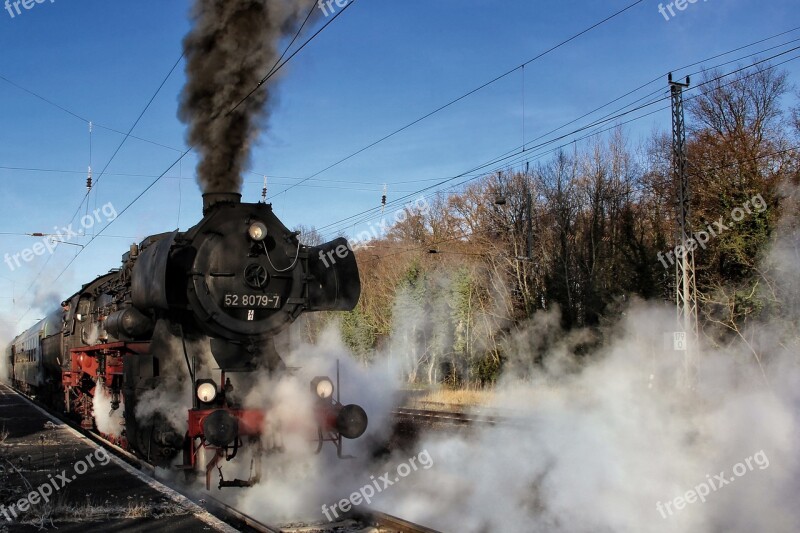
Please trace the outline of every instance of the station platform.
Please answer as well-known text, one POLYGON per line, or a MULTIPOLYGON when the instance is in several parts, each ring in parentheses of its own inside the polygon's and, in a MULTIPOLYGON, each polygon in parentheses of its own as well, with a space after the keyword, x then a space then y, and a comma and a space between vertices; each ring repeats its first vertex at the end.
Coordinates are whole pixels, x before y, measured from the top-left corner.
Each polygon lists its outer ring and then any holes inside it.
POLYGON ((52 416, 23 396, 0 382, 0 533, 54 531, 61 533, 125 531, 132 533, 161 531, 193 533, 207 531, 231 533, 235 530, 180 494, 145 475, 52 416))

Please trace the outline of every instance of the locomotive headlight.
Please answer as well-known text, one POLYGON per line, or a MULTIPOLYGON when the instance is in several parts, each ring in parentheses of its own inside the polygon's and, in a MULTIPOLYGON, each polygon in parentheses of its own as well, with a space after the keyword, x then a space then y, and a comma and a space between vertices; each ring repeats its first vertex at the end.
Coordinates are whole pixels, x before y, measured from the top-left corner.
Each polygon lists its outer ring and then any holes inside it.
POLYGON ((248 234, 251 239, 256 242, 261 242, 266 238, 267 234, 267 229, 266 225, 262 222, 255 222, 250 225, 248 230, 248 234))
POLYGON ((203 380, 198 382, 196 389, 197 398, 204 403, 209 403, 213 402, 217 395, 217 386, 213 381, 209 380, 203 380))
POLYGON ((334 387, 333 383, 329 378, 325 377, 316 377, 311 381, 312 390, 319 398, 324 399, 328 399, 332 397, 334 391, 334 387))

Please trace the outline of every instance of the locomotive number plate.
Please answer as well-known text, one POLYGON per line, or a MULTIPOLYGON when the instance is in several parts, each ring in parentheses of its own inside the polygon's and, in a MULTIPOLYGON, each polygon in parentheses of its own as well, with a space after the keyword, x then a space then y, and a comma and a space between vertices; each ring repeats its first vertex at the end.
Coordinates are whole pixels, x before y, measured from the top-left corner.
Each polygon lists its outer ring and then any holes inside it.
POLYGON ((225 294, 223 304, 224 308, 245 308, 280 309, 281 297, 276 294, 225 294))

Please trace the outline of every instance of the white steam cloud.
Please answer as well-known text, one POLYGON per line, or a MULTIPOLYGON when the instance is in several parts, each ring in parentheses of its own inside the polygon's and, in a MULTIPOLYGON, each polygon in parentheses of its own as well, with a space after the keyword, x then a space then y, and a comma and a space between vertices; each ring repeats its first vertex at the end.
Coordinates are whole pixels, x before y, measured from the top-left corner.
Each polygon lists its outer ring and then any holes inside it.
MULTIPOLYGON (((307 417, 308 380, 316 374, 334 374, 333 361, 342 360, 343 401, 362 403, 370 413, 370 433, 347 448, 359 458, 339 462, 329 449, 319 456, 296 452, 271 455, 263 467, 267 477, 259 486, 240 494, 236 505, 267 521, 304 518, 325 522, 320 506, 339 502, 413 455, 426 450, 434 465, 404 477, 376 495, 372 506, 443 531, 464 533, 544 531, 551 532, 792 532, 800 530, 800 512, 794 502, 800 483, 800 349, 798 344, 800 317, 800 238, 796 227, 785 223, 762 268, 772 282, 767 289, 781 295, 781 320, 765 324, 753 323, 742 332, 743 340, 721 348, 706 348, 695 357, 695 387, 685 389, 683 352, 676 352, 665 340, 674 329, 675 315, 671 305, 632 301, 618 325, 606 332, 606 345, 577 359, 570 348, 587 340, 589 332, 560 333, 558 313, 539 314, 510 338, 510 370, 498 385, 492 408, 517 420, 515 425, 478 428, 469 433, 426 433, 412 449, 381 455, 373 453, 387 436, 389 413, 396 400, 393 391, 404 384, 380 353, 368 370, 352 360, 333 329, 326 331, 317 346, 297 346, 289 363, 304 367, 293 383, 292 393, 268 381, 261 382, 261 394, 275 393, 284 416, 307 417), (530 362, 543 355, 541 366, 530 362), (762 371, 753 354, 759 353, 762 371)), ((397 304, 396 331, 389 343, 397 365, 407 372, 425 350, 413 332, 423 327, 435 332, 435 325, 420 323, 413 301, 402 294, 397 304)))
POLYGON ((504 382, 494 406, 512 410, 523 426, 490 428, 468 438, 431 435, 419 446, 428 450, 437 463, 430 474, 407 480, 386 494, 385 509, 446 531, 472 532, 495 531, 614 532, 639 531, 793 531, 799 515, 786 496, 795 493, 798 466, 797 381, 800 374, 777 361, 769 370, 771 390, 755 368, 746 362, 747 353, 703 353, 698 365, 698 386, 694 391, 677 388, 684 361, 674 352, 662 349, 663 325, 675 320, 673 313, 638 304, 632 307, 615 343, 578 373, 544 369, 525 382, 504 382), (670 502, 720 472, 733 478, 732 467, 762 450, 772 466, 756 469, 684 509, 660 512, 656 504, 670 502))
POLYGON ((663 342, 675 322, 674 309, 650 303, 632 302, 604 348, 582 359, 571 358, 569 347, 583 340, 581 331, 565 336, 556 331, 557 315, 540 314, 512 338, 514 370, 499 385, 494 407, 519 419, 522 424, 484 429, 469 436, 430 434, 418 444, 437 462, 432 470, 404 480, 383 494, 377 505, 388 511, 444 531, 653 532, 789 532, 799 530, 800 514, 792 500, 800 484, 800 380, 798 330, 800 294, 796 282, 800 275, 800 240, 793 214, 765 261, 764 272, 773 283, 767 289, 781 295, 782 320, 753 324, 742 332, 742 341, 723 348, 703 350, 696 358, 696 386, 691 390, 680 387, 684 370, 683 355, 663 342), (518 371, 545 342, 547 349, 543 365, 518 371), (754 358, 758 352, 763 371, 754 358))
POLYGON ((14 322, 11 316, 6 313, 0 313, 0 382, 10 383, 11 372, 8 349, 15 335, 14 328, 14 322))
MULTIPOLYGON (((322 505, 341 498, 343 487, 352 487, 351 492, 363 483, 361 476, 372 468, 372 450, 376 444, 388 438, 391 407, 396 404, 395 387, 386 370, 367 369, 355 361, 339 337, 335 325, 323 331, 318 345, 298 344, 286 358, 287 365, 298 369, 282 377, 261 375, 244 401, 246 407, 268 409, 272 428, 279 428, 283 436, 283 452, 266 454, 263 466, 264 477, 260 484, 239 494, 223 493, 240 508, 258 518, 271 522, 305 520, 311 522, 325 522, 320 510, 322 505), (345 404, 355 403, 364 407, 369 418, 369 427, 365 435, 354 441, 344 441, 344 453, 353 459, 338 459, 332 443, 325 443, 320 454, 315 454, 317 446, 310 381, 317 376, 327 376, 336 381, 336 360, 340 363, 341 402, 345 404)), ((264 439, 265 449, 272 449, 273 438, 268 433, 264 439)), ((233 465, 226 465, 223 471, 227 480, 233 469, 233 465)), ((239 478, 248 475, 248 471, 238 471, 239 478)))
POLYGON ((124 411, 124 404, 120 396, 120 405, 116 410, 112 409, 112 400, 111 396, 104 387, 98 384, 95 389, 93 400, 93 414, 97 428, 101 433, 115 437, 120 437, 124 428, 124 419, 123 415, 124 411))

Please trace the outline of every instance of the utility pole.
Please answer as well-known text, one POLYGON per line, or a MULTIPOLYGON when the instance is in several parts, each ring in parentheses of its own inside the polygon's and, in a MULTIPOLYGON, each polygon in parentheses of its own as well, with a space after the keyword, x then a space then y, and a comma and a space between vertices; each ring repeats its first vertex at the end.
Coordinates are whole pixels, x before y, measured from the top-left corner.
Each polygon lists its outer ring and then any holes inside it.
POLYGON ((532 241, 533 237, 532 232, 533 232, 532 217, 532 198, 531 181, 529 178, 529 163, 526 161, 525 182, 528 189, 527 194, 526 214, 527 230, 526 244, 527 252, 527 260, 532 262, 532 241))
POLYGON ((680 252, 676 258, 676 297, 678 328, 682 328, 683 344, 679 340, 680 331, 676 336, 675 343, 676 350, 681 346, 685 351, 684 362, 687 384, 691 384, 693 361, 699 340, 697 298, 695 271, 694 250, 696 244, 692 236, 690 221, 690 191, 687 172, 686 139, 683 99, 683 90, 691 85, 689 76, 684 83, 674 81, 670 72, 668 80, 671 92, 672 110, 673 153, 672 154, 674 179, 678 184, 678 212, 680 252))
POLYGON ((532 241, 533 237, 532 233, 533 229, 532 224, 532 195, 531 191, 528 191, 527 196, 526 212, 527 226, 526 246, 527 254, 527 260, 532 261, 532 241))

